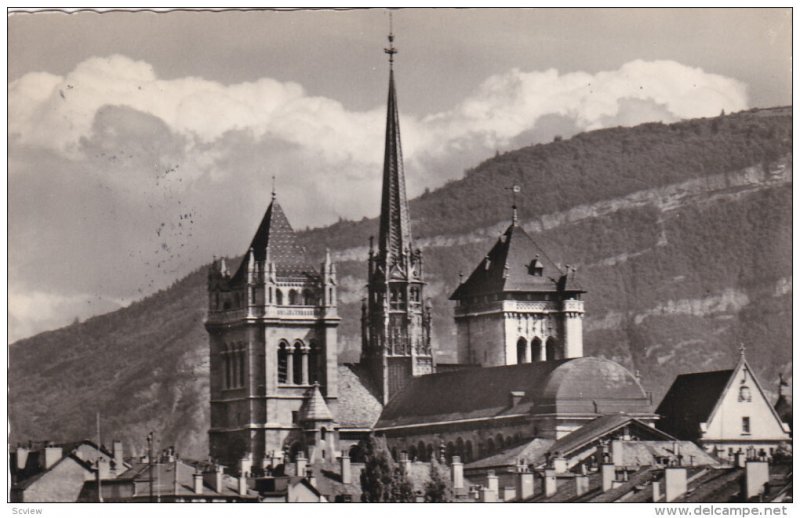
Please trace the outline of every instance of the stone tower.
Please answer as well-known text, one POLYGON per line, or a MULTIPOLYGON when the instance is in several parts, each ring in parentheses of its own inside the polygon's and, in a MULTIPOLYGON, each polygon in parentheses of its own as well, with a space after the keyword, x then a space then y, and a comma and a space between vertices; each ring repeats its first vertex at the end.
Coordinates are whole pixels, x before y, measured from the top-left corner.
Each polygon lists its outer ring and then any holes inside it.
MULTIPOLYGON (((275 452, 309 450, 309 434, 301 415, 312 399, 318 414, 325 414, 320 408, 320 399, 335 412, 337 397, 337 343, 336 270, 328 255, 318 268, 307 263, 305 253, 273 192, 271 202, 242 261, 231 275, 224 260, 215 260, 208 273, 209 308, 206 324, 210 342, 210 373, 211 425, 209 436, 211 457, 232 468, 243 456, 251 456, 256 463, 275 452)), ((334 432, 329 422, 324 432, 334 432)))
POLYGON ((551 261, 519 224, 515 207, 512 223, 466 281, 461 283, 450 298, 456 301, 455 313, 458 362, 488 366, 510 365, 530 362, 583 357, 582 321, 584 310, 581 298, 584 291, 575 280, 575 270, 564 271, 551 261))
POLYGON ((435 370, 430 338, 430 308, 424 304, 423 260, 420 250, 413 248, 406 197, 399 124, 393 69, 393 58, 396 50, 390 33, 388 50, 390 66, 381 210, 378 249, 376 253, 371 240, 368 264, 368 296, 362 303, 362 363, 367 366, 380 393, 379 398, 384 404, 403 387, 410 377, 431 373, 435 370))

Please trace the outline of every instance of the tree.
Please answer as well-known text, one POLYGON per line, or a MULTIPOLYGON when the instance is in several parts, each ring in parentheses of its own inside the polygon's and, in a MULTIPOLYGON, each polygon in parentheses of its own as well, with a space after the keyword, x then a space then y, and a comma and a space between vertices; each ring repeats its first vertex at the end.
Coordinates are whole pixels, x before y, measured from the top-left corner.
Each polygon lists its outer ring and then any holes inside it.
POLYGON ((413 488, 407 478, 393 460, 383 438, 370 435, 366 442, 364 450, 365 467, 361 474, 360 480, 362 491, 362 500, 366 502, 414 502, 413 488))
POLYGON ((452 502, 452 490, 449 478, 449 474, 447 468, 438 462, 435 456, 431 459, 430 468, 430 479, 425 485, 424 495, 426 502, 452 502))

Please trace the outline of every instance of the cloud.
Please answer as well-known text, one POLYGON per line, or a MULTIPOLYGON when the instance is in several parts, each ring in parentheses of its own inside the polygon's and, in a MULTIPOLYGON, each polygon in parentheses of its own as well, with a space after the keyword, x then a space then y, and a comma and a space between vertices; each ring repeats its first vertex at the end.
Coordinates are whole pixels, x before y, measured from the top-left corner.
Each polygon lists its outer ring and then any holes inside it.
MULTIPOLYGON (((9 84, 9 279, 12 292, 42 295, 49 316, 68 308, 74 294, 91 293, 110 299, 134 299, 163 287, 217 255, 241 253, 270 200, 271 176, 277 177, 279 198, 295 228, 378 214, 385 107, 353 112, 334 99, 308 95, 300 84, 267 78, 227 85, 197 77, 160 79, 150 64, 118 55, 87 59, 64 76, 30 72, 9 84)), ((598 128, 713 115, 747 108, 747 90, 741 82, 671 61, 631 61, 614 70, 595 73, 511 70, 488 78, 464 99, 454 99, 450 109, 423 116, 400 115, 409 195, 441 185, 496 151, 598 128)), ((56 318, 36 317, 22 297, 22 309, 13 313, 17 328, 32 333, 56 318)))

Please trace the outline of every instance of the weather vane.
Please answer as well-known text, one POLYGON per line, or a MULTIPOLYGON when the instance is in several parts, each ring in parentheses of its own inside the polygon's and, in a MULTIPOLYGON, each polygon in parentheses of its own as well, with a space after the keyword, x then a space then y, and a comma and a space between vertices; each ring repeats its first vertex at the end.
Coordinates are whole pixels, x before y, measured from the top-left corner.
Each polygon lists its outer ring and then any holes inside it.
POLYGON ((275 175, 272 175, 272 199, 274 200, 276 197, 276 179, 275 175))
POLYGON ((392 20, 392 13, 393 12, 389 11, 389 17, 390 31, 388 37, 389 43, 389 47, 384 49, 384 52, 389 55, 390 68, 393 64, 394 56, 398 51, 394 46, 393 42, 394 40, 392 20))

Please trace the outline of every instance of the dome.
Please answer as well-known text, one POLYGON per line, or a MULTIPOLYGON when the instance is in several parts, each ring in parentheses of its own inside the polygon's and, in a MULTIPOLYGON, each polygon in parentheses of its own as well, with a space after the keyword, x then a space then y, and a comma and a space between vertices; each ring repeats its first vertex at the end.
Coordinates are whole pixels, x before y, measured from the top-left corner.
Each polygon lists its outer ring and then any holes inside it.
POLYGON ((614 361, 592 357, 584 357, 567 361, 555 368, 548 376, 538 397, 540 404, 537 412, 580 413, 606 414, 623 412, 632 414, 652 412, 649 398, 638 381, 629 370, 614 361))

